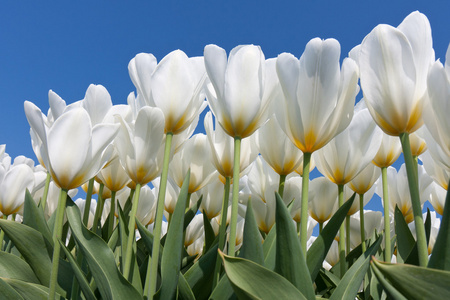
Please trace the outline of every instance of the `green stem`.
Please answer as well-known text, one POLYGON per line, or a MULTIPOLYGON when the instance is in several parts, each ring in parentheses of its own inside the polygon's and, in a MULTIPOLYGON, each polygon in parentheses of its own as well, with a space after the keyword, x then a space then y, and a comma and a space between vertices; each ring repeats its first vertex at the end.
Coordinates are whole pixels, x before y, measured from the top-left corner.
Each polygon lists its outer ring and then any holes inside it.
MULTIPOLYGON (((5 234, 4 230, 1 230, 0 233, 0 251, 4 250, 3 249, 3 243, 5 234)), ((3 214, 2 217, 2 219, 7 220, 7 217, 9 217, 3 214)))
POLYGON ((102 223, 101 222, 101 218, 103 210, 104 204, 104 200, 102 196, 104 187, 104 184, 100 184, 97 202, 96 210, 95 212, 93 224, 92 231, 98 233, 98 224, 102 223))
POLYGON ((359 194, 360 208, 360 226, 361 244, 363 254, 366 250, 365 233, 364 208, 364 194, 359 194))
POLYGON ((115 223, 115 208, 116 204, 115 201, 116 191, 111 191, 111 199, 109 216, 108 229, 108 235, 107 233, 108 240, 111 235, 113 231, 115 223))
POLYGON ((154 236, 153 246, 152 251, 152 258, 154 259, 149 259, 148 265, 147 272, 146 282, 144 288, 144 295, 146 295, 150 300, 156 292, 157 276, 159 260, 160 244, 160 240, 162 225, 166 187, 167 182, 171 148, 173 133, 169 132, 165 134, 166 136, 163 165, 158 196, 157 209, 155 219, 153 236, 154 236))
POLYGON ((230 231, 229 242, 228 255, 234 257, 235 255, 236 233, 237 228, 238 204, 239 188, 240 166, 240 159, 241 137, 234 137, 234 154, 233 177, 232 202, 232 207, 230 225, 230 231))
POLYGON ((123 276, 131 282, 129 277, 131 266, 133 246, 133 242, 135 238, 135 217, 137 212, 140 193, 141 188, 141 184, 137 183, 136 186, 134 197, 132 204, 132 208, 130 214, 128 226, 128 234, 127 245, 126 249, 124 267, 124 271, 123 276))
MULTIPOLYGON (((343 277, 346 271, 346 263, 345 256, 346 258, 345 249, 345 235, 346 237, 345 230, 345 224, 343 221, 340 227, 339 243, 340 273, 341 278, 343 277)), ((339 183, 338 188, 338 195, 339 207, 343 206, 344 200, 344 185, 339 183)))
POLYGON ((408 183, 410 191, 416 231, 418 252, 419 260, 419 265, 425 267, 428 262, 428 251, 424 225, 422 215, 422 210, 420 200, 420 196, 418 184, 418 178, 417 174, 415 170, 416 169, 412 155, 408 133, 403 133, 399 136, 401 141, 405 162, 408 180, 408 183))
POLYGON ((307 235, 308 213, 308 204, 309 182, 309 173, 310 167, 311 153, 303 153, 303 173, 302 182, 301 217, 301 227, 300 238, 301 246, 306 260, 307 248, 307 235))
POLYGON ((388 189, 387 167, 382 167, 381 170, 382 177, 383 197, 384 214, 385 244, 385 249, 384 258, 386 262, 390 262, 391 260, 391 244, 390 239, 391 241, 390 232, 390 212, 389 214, 390 207, 388 189))
POLYGON ((346 217, 346 254, 347 256, 350 252, 350 217, 348 214, 346 217))
MULTIPOLYGON (((226 236, 226 231, 227 223, 226 225, 227 218, 227 214, 229 198, 230 186, 231 178, 226 176, 226 180, 224 190, 222 206, 219 231, 219 248, 222 252, 225 246, 226 236)), ((213 286, 212 291, 218 283, 220 278, 221 268, 221 264, 222 260, 220 256, 217 254, 213 282, 213 286)))
POLYGON ((190 207, 190 201, 192 193, 188 193, 186 202, 185 207, 186 212, 190 207))
MULTIPOLYGON (((86 226, 88 226, 89 215, 91 203, 92 196, 94 183, 95 178, 91 178, 89 181, 88 186, 86 197, 86 199, 83 216, 83 224, 86 226)), ((95 232, 95 228, 94 226, 94 230, 95 232)))
POLYGON ((64 217, 66 203, 67 197, 67 190, 61 189, 58 203, 55 222, 53 234, 53 240, 54 246, 52 260, 52 266, 50 282, 49 289, 49 299, 54 299, 56 290, 57 283, 59 262, 60 252, 61 248, 58 240, 61 239, 64 217))
POLYGON ((323 223, 319 223, 319 235, 320 235, 323 229, 323 223))
POLYGON ((45 210, 48 196, 49 187, 51 180, 51 176, 49 172, 47 172, 47 175, 45 184, 44 191, 41 201, 41 206, 45 214, 45 210))
POLYGON ((281 198, 283 198, 285 183, 287 175, 280 175, 279 183, 279 187, 278 192, 281 198))

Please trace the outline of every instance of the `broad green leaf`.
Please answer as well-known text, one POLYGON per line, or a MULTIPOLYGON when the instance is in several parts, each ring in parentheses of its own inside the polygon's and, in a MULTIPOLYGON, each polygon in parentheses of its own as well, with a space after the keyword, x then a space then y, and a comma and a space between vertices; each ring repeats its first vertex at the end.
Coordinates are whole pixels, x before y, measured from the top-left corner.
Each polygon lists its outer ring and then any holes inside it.
POLYGON ((29 265, 25 261, 14 255, 9 253, 4 252, 0 252, 0 277, 5 278, 16 279, 32 283, 40 284, 39 280, 36 277, 33 271, 29 265))
POLYGON ((190 176, 190 169, 184 179, 172 218, 168 231, 166 240, 162 254, 161 263, 161 287, 159 293, 159 299, 171 299, 175 298, 180 270, 181 259, 183 246, 183 239, 184 235, 183 230, 186 202, 188 198, 188 191, 190 176))
POLYGON ((408 298, 406 298, 390 283, 389 283, 380 271, 374 264, 375 259, 374 261, 373 259, 370 264, 371 264, 371 269, 373 273, 374 274, 375 274, 374 278, 376 278, 378 283, 381 285, 385 292, 391 299, 401 300, 405 300, 408 298))
POLYGON ((42 209, 37 206, 28 190, 26 190, 24 205, 23 224, 35 229, 41 233, 46 239, 50 244, 53 248, 53 243, 52 234, 45 219, 44 214, 42 209))
MULTIPOLYGON (((13 289, 25 299, 36 299, 36 300, 40 299, 47 300, 49 295, 48 294, 49 289, 47 287, 37 284, 25 282, 20 280, 12 279, 4 279, 5 282, 9 284, 13 289)), ((60 294, 56 293, 56 298, 64 299, 60 294)))
POLYGON ((68 201, 68 206, 66 209, 67 217, 74 236, 77 242, 78 248, 83 254, 87 261, 100 293, 104 299, 142 299, 141 295, 134 288, 122 275, 116 267, 114 255, 106 243, 98 236, 90 231, 82 224, 80 212, 78 208, 72 201, 68 201))
POLYGON ((199 260, 184 274, 184 276, 196 298, 197 299, 208 299, 210 292, 207 291, 211 289, 213 278, 213 274, 215 266, 217 253, 218 249, 218 244, 215 244, 208 252, 201 256, 199 260))
POLYGON ((180 272, 177 286, 178 288, 178 298, 176 299, 183 300, 196 300, 196 299, 188 283, 184 277, 180 272))
POLYGON ((59 240, 61 247, 65 254, 68 259, 74 273, 78 281, 78 283, 84 295, 87 300, 95 300, 96 298, 93 292, 90 287, 89 283, 86 278, 85 275, 80 268, 70 252, 69 252, 64 244, 59 240))
POLYGON ((380 236, 358 259, 352 266, 345 274, 340 281, 330 298, 331 300, 336 299, 354 299, 356 296, 366 273, 369 267, 369 263, 373 255, 377 252, 382 240, 382 236, 380 236))
POLYGON ((339 208, 323 229, 320 235, 316 239, 309 249, 307 253, 307 263, 309 271, 311 275, 311 279, 314 281, 330 248, 335 237, 340 228, 340 226, 345 219, 347 214, 350 209, 355 198, 355 194, 339 208))
POLYGON ((183 226, 184 230, 185 230, 197 213, 199 209, 202 202, 203 196, 204 195, 202 195, 193 206, 189 208, 190 209, 186 211, 184 219, 184 224, 183 226))
POLYGON ((450 272, 448 271, 428 268, 403 264, 392 264, 384 263, 374 260, 373 262, 374 270, 379 270, 383 277, 398 291, 407 299, 447 299, 450 294, 450 272))
POLYGON ((276 242, 276 259, 275 272, 281 275, 294 285, 307 299, 315 299, 315 296, 310 274, 306 263, 304 254, 302 250, 292 218, 285 205, 281 197, 276 192, 276 233, 277 237, 276 242))
POLYGON ((213 245, 214 241, 216 238, 215 234, 210 222, 207 217, 206 214, 203 213, 203 219, 204 227, 203 225, 204 231, 205 241, 204 252, 208 251, 211 246, 213 245))
POLYGON ((439 232, 435 242, 434 247, 432 251, 431 257, 428 264, 428 267, 438 269, 450 271, 450 215, 450 193, 447 192, 445 204, 439 232))
POLYGON ((242 258, 235 258, 227 256, 220 252, 221 257, 222 256, 226 273, 239 299, 306 299, 300 291, 286 279, 280 275, 253 262, 242 258))
POLYGON ((268 256, 271 251, 271 249, 275 247, 276 231, 276 224, 274 224, 269 232, 265 238, 263 243, 264 259, 266 260, 268 256))
POLYGON ((23 300, 24 298, 14 289, 1 278, 0 279, 0 294, 4 299, 8 299, 23 300))

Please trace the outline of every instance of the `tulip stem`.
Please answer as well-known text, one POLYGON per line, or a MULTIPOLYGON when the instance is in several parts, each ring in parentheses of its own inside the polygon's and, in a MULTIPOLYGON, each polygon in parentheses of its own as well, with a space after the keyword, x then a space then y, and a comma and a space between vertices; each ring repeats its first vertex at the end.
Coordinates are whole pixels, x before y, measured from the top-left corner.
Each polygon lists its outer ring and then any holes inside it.
POLYGON ((148 299, 152 299, 152 298, 156 291, 157 277, 158 267, 159 263, 160 241, 163 217, 165 196, 166 192, 166 187, 168 176, 168 172, 170 157, 171 145, 172 143, 173 133, 169 131, 166 135, 164 154, 163 167, 161 177, 160 185, 158 193, 158 199, 153 234, 154 238, 153 242, 152 255, 149 261, 147 271, 146 283, 144 287, 144 295, 147 295, 148 299))
MULTIPOLYGON (((346 234, 345 229, 345 224, 343 221, 340 227, 339 243, 339 250, 340 272, 341 279, 344 275, 346 271, 346 263, 345 256, 346 258, 345 247, 345 238, 346 234)), ((338 188, 338 199, 339 207, 341 207, 344 203, 344 185, 339 183, 338 188)))
MULTIPOLYGON (((98 231, 98 224, 102 222, 100 222, 103 210, 104 204, 104 200, 102 196, 104 187, 104 184, 100 184, 98 195, 97 204, 95 213, 94 218, 92 230, 95 233, 99 232, 98 231)), ((100 232, 101 234, 101 229, 100 232)))
MULTIPOLYGON (((88 186, 86 197, 86 199, 83 216, 83 224, 87 227, 88 225, 89 215, 91 203, 92 196, 94 184, 95 179, 93 178, 92 177, 89 181, 88 186)), ((95 231, 95 226, 94 228, 94 233, 95 231)))
POLYGON ((230 223, 230 233, 229 242, 228 255, 234 257, 235 255, 236 234, 237 226, 238 205, 239 187, 240 165, 240 159, 241 137, 234 137, 234 154, 233 177, 232 202, 231 218, 230 223))
MULTIPOLYGON (((219 231, 219 248, 222 252, 225 245, 226 235, 226 231, 227 223, 226 225, 229 197, 231 177, 226 177, 226 180, 224 190, 222 206, 219 231)), ((221 266, 222 258, 217 254, 214 275, 213 282, 213 286, 212 291, 218 283, 220 278, 221 266)))
POLYGON ((399 135, 403 151, 407 174, 408 182, 409 187, 410 191, 416 231, 418 252, 419 261, 419 265, 425 267, 428 262, 428 250, 422 213, 418 183, 418 175, 416 171, 416 168, 412 154, 410 145, 409 134, 407 133, 403 133, 399 135))
POLYGON ((45 214, 45 210, 48 196, 49 187, 51 179, 51 176, 49 172, 47 172, 47 175, 45 184, 44 191, 41 201, 41 206, 45 214))
POLYGON ((134 237, 135 233, 135 217, 137 212, 140 193, 141 188, 141 184, 137 183, 136 186, 134 197, 132 204, 128 226, 128 235, 126 252, 125 257, 124 267, 124 271, 123 276, 131 282, 131 280, 129 277, 131 266, 133 246, 134 237))
MULTIPOLYGON (((3 245, 4 237, 5 233, 4 230, 1 230, 0 233, 0 251, 4 250, 3 249, 3 245)), ((6 220, 7 218, 7 216, 3 214, 2 217, 2 219, 6 220)))
POLYGON ((319 223, 319 235, 320 235, 323 229, 323 223, 319 223))
POLYGON ((61 189, 58 203, 55 222, 53 234, 53 240, 54 246, 52 260, 52 267, 50 280, 49 291, 49 299, 54 299, 55 297, 56 288, 57 284, 58 272, 60 253, 61 248, 58 240, 61 239, 64 217, 65 210, 67 197, 67 189, 61 189))
POLYGON ((382 167, 381 170, 382 178, 383 196, 384 216, 385 244, 385 253, 384 258, 386 262, 390 262, 391 260, 391 245, 390 238, 391 240, 390 233, 390 212, 389 214, 390 207, 388 189, 387 167, 382 167))
POLYGON ((110 208, 109 217, 108 228, 107 239, 109 239, 113 231, 115 223, 115 212, 116 200, 115 202, 116 191, 111 191, 111 197, 110 208))
POLYGON ((300 240, 302 249, 306 260, 307 246, 307 235, 308 213, 308 203, 309 183, 310 163, 311 157, 311 153, 303 153, 303 173, 302 182, 301 217, 301 221, 300 219, 301 225, 300 240))
POLYGON ((360 228, 361 242, 362 252, 363 254, 366 250, 365 233, 364 208, 364 194, 359 194, 360 208, 360 228))
POLYGON ((286 179, 287 175, 280 175, 279 184, 278 194, 279 194, 282 199, 283 197, 283 196, 285 184, 286 179))

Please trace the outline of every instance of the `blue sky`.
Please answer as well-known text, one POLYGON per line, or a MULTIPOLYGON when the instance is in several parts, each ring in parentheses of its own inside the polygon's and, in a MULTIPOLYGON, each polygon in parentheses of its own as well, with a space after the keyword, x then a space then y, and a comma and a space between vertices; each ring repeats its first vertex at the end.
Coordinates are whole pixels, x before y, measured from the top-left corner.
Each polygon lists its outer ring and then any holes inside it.
POLYGON ((0 144, 6 144, 6 150, 12 157, 23 155, 35 159, 29 136, 29 127, 23 111, 23 102, 29 99, 46 112, 48 108, 48 91, 52 89, 69 103, 82 99, 89 84, 102 84, 109 90, 114 104, 126 103, 126 96, 135 89, 128 75, 127 64, 137 53, 144 52, 153 53, 159 60, 172 50, 181 49, 190 56, 203 55, 204 46, 211 43, 217 44, 228 51, 240 44, 256 44, 261 46, 266 58, 274 57, 283 52, 289 52, 299 57, 308 41, 314 37, 335 38, 341 43, 341 59, 378 24, 385 23, 396 26, 412 11, 418 10, 428 16, 431 24, 436 58, 443 60, 450 41, 450 1, 384 1, 285 1, 228 1, 222 0, 180 1, 61 1, 52 3, 32 1, 2 2, 0 6, 0 102, 1 106, 0 129, 0 144))

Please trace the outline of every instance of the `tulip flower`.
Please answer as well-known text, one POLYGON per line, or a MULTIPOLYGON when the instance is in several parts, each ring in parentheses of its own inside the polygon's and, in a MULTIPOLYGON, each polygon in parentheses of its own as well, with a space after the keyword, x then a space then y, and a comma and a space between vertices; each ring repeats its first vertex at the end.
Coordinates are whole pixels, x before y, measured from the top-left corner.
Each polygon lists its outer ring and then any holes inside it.
POLYGON ((427 151, 421 155, 420 158, 423 163, 423 166, 427 173, 433 180, 433 182, 430 186, 430 195, 428 198, 434 209, 441 215, 443 215, 445 200, 448 188, 448 184, 450 179, 450 170, 445 167, 439 160, 434 160, 430 151, 427 151))
POLYGON ((365 221, 365 227, 363 228, 360 227, 361 222, 360 221, 360 215, 358 214, 353 215, 350 219, 350 234, 351 238, 350 240, 352 250, 365 241, 360 238, 363 236, 371 236, 375 232, 380 232, 382 228, 383 224, 382 219, 382 213, 378 211, 364 210, 363 214, 365 221), (360 233, 362 229, 365 233, 361 234, 360 233))
MULTIPOLYGON (((225 50, 215 45, 207 45, 204 50, 205 67, 211 83, 206 86, 206 92, 209 105, 216 119, 226 133, 234 138, 234 149, 233 182, 239 182, 240 168, 239 170, 241 140, 249 136, 267 121, 272 94, 277 83, 276 75, 274 67, 275 61, 271 60, 266 61, 263 53, 260 47, 252 45, 244 45, 236 47, 231 51, 228 60, 225 50)), ((238 200, 238 185, 234 183, 232 194, 232 212, 231 217, 229 255, 234 256, 235 249, 238 200)))
MULTIPOLYGON (((430 211, 430 224, 431 222, 429 241, 427 249, 428 255, 432 253, 435 242, 440 228, 441 223, 441 219, 436 216, 436 212, 432 211, 431 213, 430 211)), ((408 224, 408 226, 415 239, 417 239, 416 234, 415 226, 415 222, 412 222, 408 224)), ((423 219, 427 218, 427 213, 423 213, 423 219)))
MULTIPOLYGON (((360 68, 361 84, 364 94, 364 98, 375 122, 389 135, 399 136, 401 141, 406 165, 408 169, 408 174, 411 197, 413 204, 415 220, 417 224, 423 224, 415 166, 410 147, 409 135, 419 129, 423 124, 422 112, 427 96, 427 76, 429 68, 434 61, 434 51, 432 47, 432 40, 430 24, 426 16, 416 11, 407 16, 397 28, 384 24, 376 26, 362 42, 358 59, 360 68)), ((421 266, 426 266, 428 259, 426 248, 425 226, 416 226, 418 241, 419 260, 421 266)))
POLYGON ((330 181, 324 177, 317 177, 311 181, 310 185, 310 189, 309 198, 310 196, 309 211, 311 217, 319 223, 319 231, 321 231, 325 222, 329 220, 338 208, 338 192, 335 185, 330 181))
MULTIPOLYGON (((358 91, 358 69, 356 63, 350 59, 344 59, 341 70, 339 66, 340 44, 334 39, 321 40, 317 38, 311 40, 306 46, 305 50, 299 60, 290 54, 284 53, 278 56, 276 66, 277 72, 284 96, 285 101, 281 101, 277 113, 277 119, 288 137, 304 154, 302 192, 302 222, 306 222, 308 209, 308 192, 310 160, 311 154, 324 146, 334 137, 348 126, 353 115, 353 109, 355 97, 358 91)), ((306 223, 303 223, 300 237, 303 250, 306 254, 306 223)))

